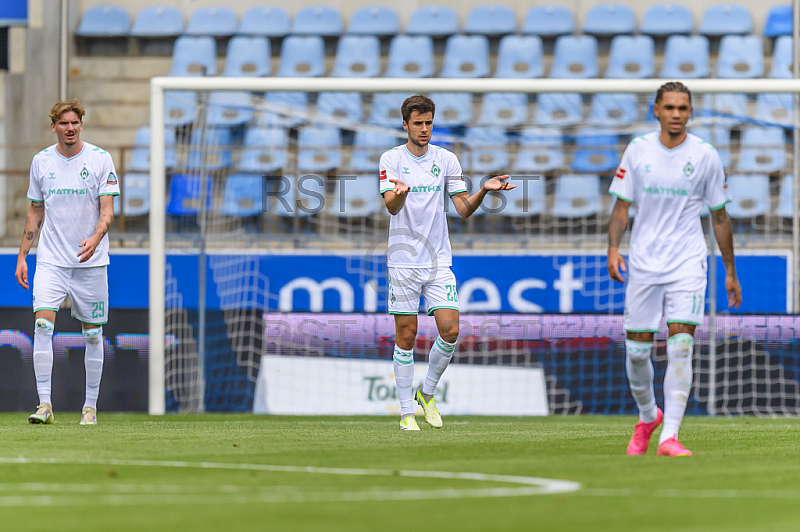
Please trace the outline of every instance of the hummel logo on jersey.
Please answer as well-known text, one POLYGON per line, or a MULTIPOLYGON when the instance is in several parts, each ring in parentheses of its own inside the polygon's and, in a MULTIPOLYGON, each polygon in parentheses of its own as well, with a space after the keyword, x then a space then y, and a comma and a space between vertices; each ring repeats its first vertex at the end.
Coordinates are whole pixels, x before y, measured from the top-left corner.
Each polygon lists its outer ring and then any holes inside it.
POLYGON ((615 175, 615 177, 620 178, 618 179, 623 179, 625 175, 626 171, 625 169, 620 167, 617 171, 615 175))
POLYGON ((118 182, 116 175, 112 172, 110 172, 107 179, 107 184, 112 185, 116 185, 118 182))
POLYGON ((441 169, 437 166, 435 162, 434 162, 431 169, 431 173, 436 177, 439 177, 441 172, 441 169))
POLYGON ((644 165, 645 173, 651 173, 651 166, 650 164, 646 164, 644 165))
POLYGON ((409 167, 403 167, 403 174, 410 174, 410 172, 409 167))
POLYGON ((49 179, 55 179, 56 177, 54 172, 50 172, 49 175, 49 179))
POLYGON ((80 173, 80 176, 85 180, 89 175, 89 174, 88 170, 84 167, 80 173))
POLYGON ((687 162, 685 166, 684 165, 683 170, 685 177, 689 178, 692 174, 694 170, 694 168, 690 162, 687 162))

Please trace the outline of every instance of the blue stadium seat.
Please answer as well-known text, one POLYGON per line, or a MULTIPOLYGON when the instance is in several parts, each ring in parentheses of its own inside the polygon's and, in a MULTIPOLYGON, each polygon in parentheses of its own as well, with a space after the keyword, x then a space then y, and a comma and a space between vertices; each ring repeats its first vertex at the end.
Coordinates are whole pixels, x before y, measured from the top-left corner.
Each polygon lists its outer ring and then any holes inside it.
POLYGON ((258 175, 244 174, 232 174, 227 176, 223 191, 223 200, 220 209, 220 213, 228 216, 245 217, 259 216, 263 211, 264 187, 264 178, 258 175))
POLYGON ((279 188, 274 194, 270 194, 266 212, 288 218, 299 217, 304 218, 316 213, 322 206, 320 200, 325 195, 325 180, 319 176, 309 175, 297 178, 293 175, 284 175, 279 183, 279 188))
MULTIPOLYGON (((201 199, 201 178, 199 175, 179 174, 172 174, 170 181, 170 195, 168 203, 166 207, 166 212, 173 216, 190 216, 197 215, 199 211, 201 199)), ((213 180, 212 176, 207 176, 205 180, 206 184, 206 209, 211 210, 213 196, 212 192, 213 180)))
POLYGON ((197 112, 197 94, 193 91, 165 91, 165 125, 169 127, 178 127, 185 126, 192 123, 195 119, 197 112))
POLYGON ((727 213, 735 219, 751 218, 768 214, 770 210, 770 193, 769 176, 765 174, 754 174, 746 175, 737 174, 729 176, 727 180, 732 200, 726 207, 727 213))
POLYGON ((140 37, 174 37, 183 33, 184 27, 184 21, 182 13, 177 8, 162 6, 151 6, 143 9, 138 13, 130 31, 130 35, 140 37))
POLYGON ((216 91, 210 93, 206 123, 211 126, 217 126, 234 127, 242 125, 249 122, 253 119, 255 112, 255 108, 252 101, 251 93, 242 91, 216 91))
POLYGON ((189 22, 184 33, 188 35, 204 35, 216 37, 223 37, 230 36, 236 33, 238 25, 236 14, 231 9, 224 7, 209 7, 195 10, 190 17, 189 22))
POLYGON ((695 109, 695 113, 703 117, 712 117, 716 118, 716 123, 730 126, 739 124, 748 120, 748 98, 746 94, 734 93, 720 93, 714 94, 710 93, 703 96, 699 102, 694 102, 695 109))
MULTIPOLYGON (((519 141, 520 146, 516 160, 513 165, 513 171, 518 173, 533 172, 549 172, 563 167, 564 163, 563 136, 558 128, 548 128, 528 127, 522 131, 519 141)), ((541 180, 542 186, 545 181, 541 180)))
POLYGON ((126 10, 120 7, 108 5, 106 6, 99 6, 87 9, 83 14, 79 27, 76 31, 76 35, 83 37, 124 37, 128 36, 130 29, 130 19, 126 10))
POLYGON ((289 127, 294 127, 304 122, 305 118, 299 115, 299 114, 308 112, 308 93, 296 91, 277 91, 266 93, 265 100, 265 106, 273 108, 261 112, 257 120, 257 125, 272 127, 276 126, 289 127))
POLYGON ((436 105, 436 115, 434 121, 435 127, 458 127, 466 125, 472 121, 472 95, 468 93, 433 93, 429 95, 436 105))
POLYGON ((176 39, 173 52, 170 76, 216 76, 216 41, 211 37, 181 36, 176 39))
POLYGON ((363 110, 361 92, 322 92, 318 94, 317 105, 317 111, 320 115, 352 122, 361 122, 363 110))
POLYGON ((619 141, 619 135, 613 130, 604 128, 582 127, 575 136, 576 148, 571 166, 572 171, 599 173, 615 170, 620 160, 620 154, 617 148, 619 141))
POLYGON ((468 36, 462 35, 449 36, 446 44, 442 70, 439 77, 448 78, 478 78, 487 76, 489 72, 489 45, 488 40, 485 36, 479 35, 468 36))
POLYGON ((372 35, 359 36, 355 35, 346 35, 338 40, 335 62, 331 76, 336 77, 376 77, 380 75, 380 43, 377 37, 372 35))
POLYGON ((541 38, 537 36, 527 36, 507 35, 501 39, 498 47, 495 77, 502 78, 537 78, 542 76, 544 72, 543 59, 543 46, 541 38))
POLYGON ((589 123, 595 125, 621 125, 633 123, 638 121, 638 107, 636 94, 626 93, 598 93, 593 96, 592 101, 591 110, 588 119, 589 123))
POLYGON ((665 37, 682 34, 691 35, 694 29, 692 13, 690 9, 684 5, 672 4, 659 4, 649 8, 645 13, 640 30, 642 34, 661 37, 665 37))
POLYGON ((572 34, 575 30, 574 18, 571 10, 567 7, 549 5, 551 6, 539 6, 531 8, 527 13, 521 31, 522 35, 537 35, 543 37, 555 37, 572 34))
POLYGON ((141 216, 149 214, 150 208, 150 173, 137 173, 131 172, 124 175, 121 180, 122 188, 121 200, 115 196, 115 213, 119 215, 121 202, 121 211, 127 216, 141 216))
POLYGON ((500 128, 469 127, 466 132, 463 140, 468 152, 467 163, 465 171, 485 175, 508 168, 509 164, 506 131, 500 128))
POLYGON ((688 132, 697 136, 706 142, 714 146, 718 152, 724 168, 728 170, 731 166, 730 137, 730 131, 729 127, 720 125, 712 127, 692 127, 688 132))
POLYGON ((335 182, 333 196, 326 209, 330 215, 341 218, 368 217, 378 212, 383 202, 380 195, 375 193, 379 188, 379 180, 374 170, 371 174, 356 176, 356 179, 337 179, 335 182))
POLYGON ((537 97, 537 102, 536 111, 534 119, 535 123, 542 126, 565 126, 577 124, 582 120, 582 102, 581 95, 577 93, 540 93, 537 97))
POLYGON ((732 35, 727 35, 721 38, 718 57, 717 72, 717 78, 761 78, 764 73, 764 58, 762 40, 761 36, 750 35, 746 36, 732 35))
POLYGON ((489 36, 498 36, 516 33, 516 19, 514 11, 509 6, 497 5, 487 5, 485 6, 479 6, 471 10, 465 23, 463 30, 465 34, 477 34, 489 36))
POLYGON ((281 49, 281 62, 277 75, 281 77, 318 77, 325 75, 325 63, 324 42, 321 36, 300 36, 292 35, 284 39, 281 49))
POLYGON ((342 17, 338 10, 331 7, 316 6, 302 9, 296 12, 291 32, 294 35, 320 36, 325 37, 332 37, 341 35, 343 28, 343 22, 342 17))
POLYGON ((598 78, 597 53, 597 41, 593 36, 584 35, 582 36, 564 36, 557 38, 555 44, 552 68, 548 76, 552 78, 598 78))
POLYGON ((411 15, 406 31, 407 35, 424 35, 434 37, 446 37, 458 33, 459 30, 458 19, 455 11, 451 8, 443 6, 424 6, 416 9, 411 15))
POLYGON ((298 137, 298 147, 299 151, 297 167, 300 172, 322 172, 335 169, 341 166, 342 159, 341 148, 341 135, 338 128, 329 126, 308 126, 300 130, 298 137))
POLYGON ((416 36, 398 35, 391 40, 389 50, 387 70, 384 77, 397 78, 417 78, 432 77, 434 72, 434 61, 433 42, 430 36, 416 36))
POLYGON ((793 123, 793 95, 790 93, 762 93, 757 95, 756 100, 756 119, 767 123, 773 125, 791 126, 793 123))
POLYGON ((792 218, 795 210, 793 200, 793 175, 789 174, 785 174, 781 180, 781 187, 779 193, 779 199, 776 211, 776 215, 785 218, 792 218))
POLYGON ((745 130, 742 136, 740 157, 737 166, 737 170, 745 172, 759 172, 770 173, 784 170, 787 164, 784 135, 783 129, 779 127, 752 127, 745 130))
POLYGON ((700 36, 690 36, 676 35, 668 38, 665 44, 664 61, 660 76, 664 78, 692 79, 709 77, 709 43, 707 38, 700 36))
POLYGON ((404 142, 401 137, 390 136, 377 134, 367 130, 357 130, 355 134, 353 149, 351 156, 350 169, 357 172, 374 172, 378 169, 381 155, 390 148, 400 145, 404 142))
POLYGON ((271 72, 271 66, 270 62, 271 54, 270 41, 264 36, 247 36, 241 35, 233 37, 228 43, 226 63, 223 76, 236 77, 256 77, 269 76, 271 72))
MULTIPOLYGON (((126 167, 127 171, 138 172, 148 172, 150 169, 150 144, 151 138, 149 126, 144 126, 137 129, 131 161, 126 167)), ((165 128, 165 149, 164 156, 166 169, 174 168, 177 164, 177 154, 175 148, 176 142, 174 130, 170 128, 165 128)))
POLYGON ((598 175, 588 174, 584 175, 572 174, 566 174, 557 177, 555 195, 555 202, 551 214, 556 217, 567 218, 579 218, 599 214, 601 210, 600 179, 598 175))
POLYGON ((653 39, 647 36, 635 36, 621 35, 613 38, 610 45, 609 62, 605 77, 610 78, 652 78, 655 72, 654 59, 655 50, 653 39))
POLYGON ((240 172, 247 172, 264 174, 278 170, 286 166, 286 157, 287 135, 286 130, 281 127, 270 128, 266 127, 251 127, 246 130, 244 137, 242 155, 237 167, 240 172))
POLYGON ((238 33, 241 35, 247 35, 267 37, 284 37, 290 32, 290 18, 288 12, 282 8, 278 7, 254 7, 244 13, 238 33))
POLYGON ((781 36, 776 39, 774 44, 772 65, 769 76, 770 78, 787 79, 793 78, 792 70, 793 62, 793 40, 791 36, 781 36))
POLYGON ((710 7, 704 13, 698 32, 699 34, 707 36, 718 36, 738 34, 743 35, 752 33, 753 27, 750 13, 747 8, 739 5, 729 4, 723 4, 710 7))
POLYGON ((793 31, 792 18, 793 8, 791 4, 774 6, 769 10, 766 18, 763 31, 764 37, 768 37, 791 36, 793 31))
POLYGON ((231 164, 231 135, 230 130, 226 128, 206 127, 203 135, 203 128, 195 128, 191 137, 191 147, 185 168, 192 170, 198 170, 213 171, 228 168, 231 164))
POLYGON ((373 97, 373 101, 371 113, 368 119, 369 124, 385 127, 396 128, 402 127, 402 117, 400 112, 400 108, 404 100, 413 94, 409 93, 394 92, 390 93, 376 93, 373 97))
POLYGON ((528 113, 528 99, 526 94, 522 93, 484 93, 481 113, 478 119, 478 124, 488 126, 493 126, 512 127, 521 125, 527 121, 528 113))
POLYGON ((347 33, 355 35, 394 36, 400 32, 400 25, 398 15, 392 8, 380 6, 373 6, 359 9, 354 12, 351 18, 347 33))
POLYGON ((503 191, 503 196, 506 201, 506 206, 500 213, 502 216, 512 218, 522 218, 537 215, 545 213, 546 185, 544 177, 533 178, 535 176, 524 176, 519 178, 510 177, 509 182, 517 187, 510 190, 503 191), (530 177, 526 179, 522 177, 530 177))
POLYGON ((588 11, 583 27, 583 33, 592 35, 609 36, 623 34, 633 34, 636 29, 636 20, 632 9, 626 5, 620 4, 601 4, 593 7, 588 11))

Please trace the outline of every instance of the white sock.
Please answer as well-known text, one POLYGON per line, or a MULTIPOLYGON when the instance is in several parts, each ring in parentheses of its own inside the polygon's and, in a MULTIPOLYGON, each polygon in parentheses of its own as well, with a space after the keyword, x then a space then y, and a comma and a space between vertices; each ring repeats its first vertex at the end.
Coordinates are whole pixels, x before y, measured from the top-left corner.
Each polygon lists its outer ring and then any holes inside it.
POLYGON ((104 355, 103 344, 103 327, 83 329, 83 334, 86 343, 85 356, 86 385, 85 406, 96 408, 102 372, 104 355))
POLYGON ((414 367, 414 360, 413 349, 407 350, 402 349, 395 345, 393 359, 395 378, 397 390, 401 408, 401 417, 408 415, 414 415, 414 407, 412 387, 413 387, 414 367))
POLYGON ((638 407, 640 420, 646 423, 652 423, 657 417, 657 408, 654 391, 654 371, 651 358, 652 342, 639 342, 627 339, 626 344, 626 369, 632 395, 638 407))
POLYGON ((443 373, 452 359, 457 343, 448 343, 438 336, 433 345, 430 352, 428 369, 426 375, 422 388, 422 392, 427 395, 433 395, 436 387, 443 373))
POLYGON ((668 338, 667 347, 668 363, 663 385, 664 395, 664 425, 659 440, 659 444, 672 437, 677 439, 678 433, 685 411, 691 389, 693 373, 692 367, 693 337, 686 333, 679 333, 668 338))
POLYGON ((46 319, 38 318, 35 323, 33 360, 39 398, 39 404, 45 403, 52 404, 51 395, 51 384, 53 361, 53 342, 54 324, 46 319))

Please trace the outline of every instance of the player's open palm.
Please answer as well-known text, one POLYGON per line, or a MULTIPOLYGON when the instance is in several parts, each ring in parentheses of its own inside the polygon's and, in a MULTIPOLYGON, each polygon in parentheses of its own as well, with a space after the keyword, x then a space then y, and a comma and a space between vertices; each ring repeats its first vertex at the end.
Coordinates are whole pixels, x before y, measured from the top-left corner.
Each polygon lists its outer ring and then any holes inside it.
POLYGON ((607 265, 608 273, 613 280, 623 283, 625 282, 622 276, 621 272, 627 272, 625 261, 621 254, 615 249, 608 250, 607 265))
POLYGON ((734 308, 738 309, 742 301, 741 287, 738 279, 734 276, 726 276, 725 284, 728 297, 728 302, 729 308, 734 308))
POLYGON ((402 195, 407 193, 411 188, 400 179, 389 179, 389 181, 395 185, 393 192, 398 195, 402 195))
POLYGON ((494 176, 486 182, 483 186, 485 190, 491 191, 504 190, 508 190, 516 188, 516 186, 506 181, 510 175, 494 176))

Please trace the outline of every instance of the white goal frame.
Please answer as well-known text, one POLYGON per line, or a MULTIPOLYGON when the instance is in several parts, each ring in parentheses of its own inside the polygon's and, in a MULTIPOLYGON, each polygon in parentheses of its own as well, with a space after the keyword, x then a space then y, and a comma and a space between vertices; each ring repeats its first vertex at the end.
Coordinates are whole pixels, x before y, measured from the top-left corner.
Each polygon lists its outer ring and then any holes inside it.
MULTIPOLYGON (((601 93, 637 93, 652 94, 664 83, 675 80, 659 79, 460 79, 426 78, 422 79, 373 78, 367 79, 331 78, 273 78, 193 77, 157 77, 151 79, 150 213, 149 220, 150 246, 149 269, 149 414, 162 416, 165 412, 165 352, 166 195, 165 191, 166 181, 164 161, 165 91, 170 90, 265 92, 269 91, 396 92, 461 92, 474 93, 497 92, 536 93, 544 92, 601 93)), ((791 307, 795 312, 799 307, 798 296, 800 277, 800 266, 795 258, 800 257, 800 216, 796 207, 800 201, 800 104, 800 79, 692 79, 683 80, 692 91, 698 93, 794 93, 793 202, 795 206, 792 220, 793 292, 791 307)))

